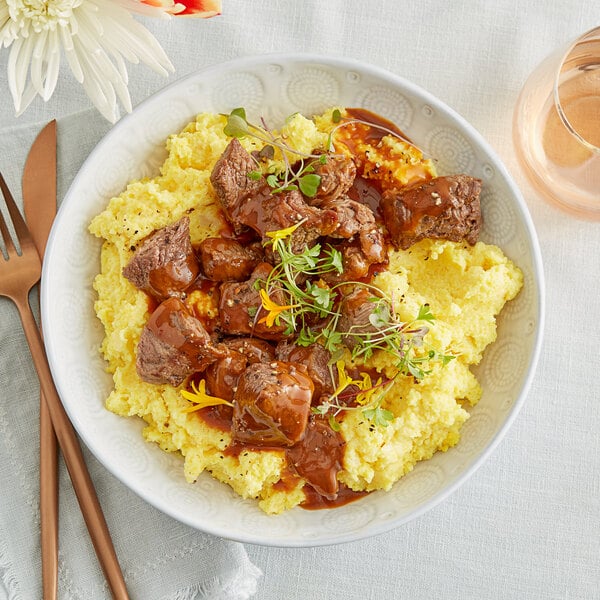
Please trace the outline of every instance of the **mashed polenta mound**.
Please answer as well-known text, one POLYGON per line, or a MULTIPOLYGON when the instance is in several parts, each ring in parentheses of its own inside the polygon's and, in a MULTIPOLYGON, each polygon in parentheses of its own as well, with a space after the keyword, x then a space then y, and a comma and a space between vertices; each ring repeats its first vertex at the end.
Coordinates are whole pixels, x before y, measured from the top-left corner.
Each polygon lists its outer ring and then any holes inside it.
MULTIPOLYGON (((93 283, 98 296, 94 308, 106 331, 101 350, 114 380, 114 388, 105 403, 109 410, 124 417, 139 416, 147 423, 142 435, 168 452, 179 452, 183 456, 185 477, 192 484, 204 470, 231 487, 243 498, 254 498, 265 512, 276 515, 305 501, 302 479, 295 487, 275 485, 284 478, 286 467, 285 449, 226 453, 232 436, 186 410, 190 405, 173 385, 143 383, 136 371, 136 347, 151 311, 149 298, 121 275, 140 242, 154 231, 189 216, 192 244, 218 235, 224 221, 210 178, 211 170, 231 139, 224 134, 226 116, 202 114, 166 142, 168 156, 156 177, 131 182, 90 224, 89 231, 103 240, 100 272, 93 283)), ((495 246, 424 239, 403 251, 389 250, 389 268, 372 279, 372 283, 392 298, 399 299, 400 319, 410 322, 426 303, 436 318, 425 337, 427 344, 446 355, 457 357, 444 365, 436 362, 418 384, 413 377, 398 376, 381 404, 394 418, 385 425, 366 420, 361 410, 347 411, 339 422, 346 445, 339 481, 355 491, 387 490, 418 462, 458 444, 462 424, 469 418, 468 407, 477 403, 483 391, 469 367, 479 362, 486 347, 496 339, 496 317, 506 303, 517 295, 523 283, 521 271, 495 246)), ((404 185, 419 170, 423 177, 436 177, 435 166, 416 149, 397 138, 386 138, 385 157, 372 148, 367 160, 386 165, 387 176, 404 185)), ((310 121, 297 113, 287 121, 281 132, 290 146, 307 153, 326 146, 333 125, 332 110, 310 121)), ((186 300, 197 314, 214 315, 217 308, 213 300, 196 290, 186 300)), ((380 351, 363 364, 391 376, 395 375, 393 357, 380 351)), ((239 140, 247 151, 261 150, 262 143, 248 137, 239 140)))

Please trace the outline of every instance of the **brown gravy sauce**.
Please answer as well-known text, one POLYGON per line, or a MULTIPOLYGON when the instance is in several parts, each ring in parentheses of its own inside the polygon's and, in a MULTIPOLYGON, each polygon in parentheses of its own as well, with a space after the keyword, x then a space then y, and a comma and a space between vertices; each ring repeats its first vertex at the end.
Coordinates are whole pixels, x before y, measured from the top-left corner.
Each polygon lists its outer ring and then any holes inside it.
MULTIPOLYGON (((303 489, 306 499, 300 506, 308 510, 328 509, 345 505, 366 496, 369 492, 356 492, 337 481, 337 473, 342 467, 345 442, 339 433, 333 431, 323 419, 311 419, 302 440, 290 448, 251 444, 233 440, 224 451, 225 456, 239 457, 244 452, 276 451, 285 453, 289 464, 283 471, 280 480, 273 485, 274 490, 288 492, 294 489, 302 478, 306 481, 303 489)), ((349 118, 364 121, 349 124, 338 131, 336 138, 356 155, 358 141, 375 146, 391 131, 407 141, 411 141, 395 124, 363 108, 347 108, 349 118)), ((381 183, 376 179, 363 177, 363 164, 358 163, 357 176, 348 194, 351 199, 369 205, 381 225, 383 219, 380 204, 382 193, 381 183)), ((224 404, 201 409, 193 413, 210 427, 227 433, 231 433, 233 408, 224 404)), ((250 230, 238 235, 221 212, 219 235, 226 239, 233 239, 246 246, 257 239, 256 231, 250 230)), ((205 279, 200 273, 186 290, 188 294, 197 290, 218 300, 220 283, 205 279)), ((388 265, 381 263, 370 265, 368 274, 361 280, 368 282, 388 265)), ((215 332, 215 322, 194 311, 192 306, 192 312, 203 324, 209 333, 215 332)), ((168 327, 168 314, 154 316, 155 327, 168 327)), ((153 314, 160 304, 148 294, 148 311, 153 314)), ((198 384, 204 375, 199 373, 191 376, 187 383, 190 390, 192 381, 198 384)), ((258 230, 265 216, 257 212, 255 225, 258 230)), ((374 384, 380 376, 378 372, 369 370, 374 384)), ((175 274, 165 271, 161 276, 177 278, 175 274)), ((178 344, 185 346, 185 340, 178 340, 178 344)), ((359 373, 351 373, 353 377, 360 378, 359 373)), ((193 250, 198 253, 197 245, 193 250)))
POLYGON ((362 491, 355 491, 347 487, 343 484, 340 484, 339 491, 334 499, 329 499, 315 490, 308 484, 303 487, 303 490, 307 499, 299 505, 304 509, 309 510, 329 509, 339 507, 355 501, 369 494, 369 492, 362 491))

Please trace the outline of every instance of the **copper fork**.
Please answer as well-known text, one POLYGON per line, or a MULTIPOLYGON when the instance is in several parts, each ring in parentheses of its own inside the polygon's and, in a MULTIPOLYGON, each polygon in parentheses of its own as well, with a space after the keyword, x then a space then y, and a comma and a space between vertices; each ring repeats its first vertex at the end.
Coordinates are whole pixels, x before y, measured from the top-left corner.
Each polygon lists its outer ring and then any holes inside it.
POLYGON ((36 370, 40 380, 40 385, 46 400, 61 450, 81 509, 97 555, 115 599, 128 599, 126 587, 105 519, 77 438, 56 391, 39 331, 29 303, 29 292, 41 278, 41 261, 26 224, 19 211, 4 179, 0 173, 0 186, 20 248, 20 253, 16 248, 4 218, 0 211, 0 233, 5 245, 7 257, 0 258, 0 295, 10 298, 17 307, 36 370))

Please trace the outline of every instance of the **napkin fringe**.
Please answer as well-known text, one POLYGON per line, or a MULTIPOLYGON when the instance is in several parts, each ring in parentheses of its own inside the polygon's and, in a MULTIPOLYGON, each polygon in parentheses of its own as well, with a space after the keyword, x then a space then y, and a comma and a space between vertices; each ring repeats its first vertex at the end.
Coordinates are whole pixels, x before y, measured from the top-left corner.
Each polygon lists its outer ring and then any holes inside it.
POLYGON ((206 581, 183 588, 179 590, 173 595, 166 596, 162 600, 246 600, 256 593, 257 587, 257 580, 262 575, 262 571, 253 564, 249 564, 246 569, 240 571, 237 576, 225 583, 218 575, 206 581))

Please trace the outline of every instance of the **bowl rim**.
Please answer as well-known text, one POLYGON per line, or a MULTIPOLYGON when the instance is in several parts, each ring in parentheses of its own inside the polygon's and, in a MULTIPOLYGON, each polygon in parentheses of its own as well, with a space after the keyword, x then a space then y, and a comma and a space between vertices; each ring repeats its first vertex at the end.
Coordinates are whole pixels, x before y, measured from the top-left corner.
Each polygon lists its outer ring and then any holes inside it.
MULTIPOLYGON (((121 472, 99 452, 85 430, 78 427, 76 415, 68 402, 62 403, 83 442, 104 467, 137 495, 167 515, 198 530, 227 539, 265 546, 288 547, 315 547, 356 541, 392 530, 424 514, 447 498, 472 476, 498 446, 516 419, 530 390, 540 355, 545 325, 545 279, 539 242, 532 219, 522 194, 498 155, 475 127, 444 102, 416 84, 384 68, 357 59, 311 53, 292 52, 288 53, 272 53, 244 56, 205 67, 180 77, 151 95, 136 106, 133 111, 120 119, 100 140, 87 157, 72 181, 59 209, 48 240, 41 281, 41 315, 44 331, 53 331, 49 307, 52 301, 49 281, 53 266, 53 256, 59 243, 58 230, 66 209, 73 201, 73 191, 79 183, 87 167, 132 119, 138 119, 138 114, 158 100, 163 94, 190 81, 223 70, 241 69, 277 61, 288 63, 314 63, 338 69, 357 69, 373 75, 395 87, 399 87, 431 104, 453 122, 491 158, 515 201, 515 207, 527 233, 531 253, 537 308, 537 326, 525 376, 518 395, 494 435, 464 470, 436 494, 405 515, 387 520, 373 520, 365 527, 342 534, 316 539, 306 539, 296 536, 284 541, 264 539, 258 534, 230 534, 226 529, 208 524, 201 528, 196 521, 127 481, 126 473, 121 472)), ((51 335, 46 335, 45 344, 52 373, 57 373, 60 353, 51 335)), ((59 379, 56 384, 61 400, 66 393, 63 383, 59 379)))

